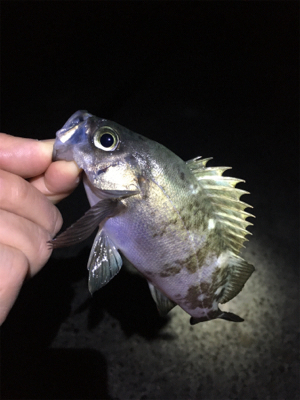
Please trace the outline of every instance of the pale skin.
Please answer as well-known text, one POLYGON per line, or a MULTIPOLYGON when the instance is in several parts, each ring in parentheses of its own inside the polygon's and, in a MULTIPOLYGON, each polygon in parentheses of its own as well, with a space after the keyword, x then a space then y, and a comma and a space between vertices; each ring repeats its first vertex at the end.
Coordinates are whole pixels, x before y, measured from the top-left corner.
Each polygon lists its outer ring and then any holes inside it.
POLYGON ((15 301, 25 279, 34 275, 45 265, 50 256, 52 251, 47 242, 55 236, 62 226, 62 217, 55 204, 70 194, 80 182, 80 170, 74 162, 58 161, 52 163, 52 153, 54 140, 40 141, 11 136, 0 132, 0 325, 3 323, 15 301))

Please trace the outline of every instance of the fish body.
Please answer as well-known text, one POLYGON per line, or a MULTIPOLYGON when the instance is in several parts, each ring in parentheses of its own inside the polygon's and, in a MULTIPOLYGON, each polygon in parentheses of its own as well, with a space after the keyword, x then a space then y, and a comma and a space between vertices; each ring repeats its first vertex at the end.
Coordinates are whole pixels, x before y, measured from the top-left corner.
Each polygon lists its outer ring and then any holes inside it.
POLYGON ((88 263, 90 292, 93 292, 103 286, 119 272, 123 262, 120 254, 147 279, 151 293, 161 314, 165 314, 177 304, 191 316, 191 324, 216 318, 241 321, 241 317, 219 310, 219 303, 226 303, 241 290, 255 268, 238 255, 247 234, 246 227, 251 224, 245 219, 251 215, 244 211, 249 206, 239 200, 244 191, 234 188, 242 180, 221 176, 226 167, 206 168, 207 159, 198 158, 185 162, 164 146, 131 131, 113 122, 93 116, 85 111, 77 111, 58 132, 54 147, 54 159, 74 160, 84 171, 84 184, 91 208, 81 219, 52 242, 54 247, 76 243, 88 236, 99 224, 99 230, 94 242, 88 263))

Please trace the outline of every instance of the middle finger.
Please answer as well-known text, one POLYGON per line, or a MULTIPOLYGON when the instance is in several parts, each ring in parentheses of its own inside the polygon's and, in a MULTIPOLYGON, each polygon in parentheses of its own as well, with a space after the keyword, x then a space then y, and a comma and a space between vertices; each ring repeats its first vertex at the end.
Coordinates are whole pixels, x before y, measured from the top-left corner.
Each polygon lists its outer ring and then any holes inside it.
POLYGON ((6 171, 0 170, 0 205, 1 209, 23 217, 44 228, 53 236, 58 232, 62 224, 62 218, 58 210, 47 198, 28 182, 22 178, 16 175, 6 171))

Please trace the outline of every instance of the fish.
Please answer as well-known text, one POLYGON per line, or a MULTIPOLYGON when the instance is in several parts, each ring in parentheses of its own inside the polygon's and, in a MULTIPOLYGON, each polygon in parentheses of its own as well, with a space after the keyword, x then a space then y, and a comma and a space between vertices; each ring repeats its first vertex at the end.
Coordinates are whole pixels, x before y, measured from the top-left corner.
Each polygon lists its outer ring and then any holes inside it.
POLYGON ((74 245, 86 239, 98 228, 87 264, 89 273, 88 286, 91 294, 105 285, 119 272, 123 264, 142 275, 148 282, 149 288, 160 315, 164 316, 178 304, 190 317, 191 325, 217 318, 240 323, 242 318, 231 312, 221 311, 220 306, 235 297, 242 289, 254 270, 254 266, 245 261, 239 254, 247 235, 247 227, 252 224, 246 219, 254 216, 244 210, 252 207, 239 199, 248 192, 235 187, 243 180, 222 175, 229 167, 207 167, 208 158, 197 157, 186 162, 162 145, 113 122, 93 115, 81 109, 71 116, 61 129, 57 131, 53 151, 53 160, 75 161, 84 172, 83 183, 91 207, 80 219, 51 241, 52 248, 74 245))

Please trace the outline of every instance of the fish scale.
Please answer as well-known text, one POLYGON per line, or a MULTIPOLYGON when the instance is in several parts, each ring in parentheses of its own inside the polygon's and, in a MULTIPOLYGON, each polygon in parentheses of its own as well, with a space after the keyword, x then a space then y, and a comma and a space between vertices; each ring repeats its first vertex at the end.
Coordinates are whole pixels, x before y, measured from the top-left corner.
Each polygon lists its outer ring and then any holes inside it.
POLYGON ((219 306, 237 295, 255 269, 238 255, 248 233, 247 228, 251 223, 246 219, 253 216, 244 210, 250 206, 239 199, 248 192, 235 188, 242 180, 222 175, 230 167, 205 167, 210 158, 198 157, 185 162, 165 147, 111 121, 96 117, 85 111, 77 111, 57 133, 53 156, 53 160, 74 160, 84 172, 84 184, 91 208, 86 214, 51 242, 54 248, 76 243, 99 227, 88 262, 89 278, 89 288, 92 293, 104 286, 119 272, 123 262, 147 278, 151 294, 162 316, 178 305, 190 315, 192 324, 217 318, 238 322, 243 320, 232 313, 222 311, 219 306))

